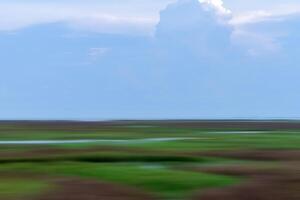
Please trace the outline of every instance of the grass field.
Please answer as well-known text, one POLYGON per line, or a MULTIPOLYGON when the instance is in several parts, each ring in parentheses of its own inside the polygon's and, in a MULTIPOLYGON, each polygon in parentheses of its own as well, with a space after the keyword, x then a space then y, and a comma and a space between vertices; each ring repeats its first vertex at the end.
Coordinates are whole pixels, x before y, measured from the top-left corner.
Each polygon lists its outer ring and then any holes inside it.
POLYGON ((19 178, 8 177, 4 178, 0 178, 0 191, 1 199, 9 199, 7 200, 14 199, 33 198, 37 195, 40 194, 50 188, 50 185, 46 182, 39 180, 33 180, 29 178, 25 179, 26 178, 19 178))
POLYGON ((299 174, 300 146, 300 122, 259 122, 181 121, 173 122, 165 121, 139 122, 85 122, 0 122, 0 199, 16 200, 21 199, 51 200, 76 199, 80 200, 91 199, 176 199, 180 200, 187 199, 243 199, 242 190, 251 193, 253 199, 266 199, 264 195, 276 193, 278 198, 292 199, 300 195, 295 189, 300 185, 299 174), (262 183, 266 190, 262 191, 258 188, 262 183), (284 184, 286 188, 276 189, 278 185, 284 184))

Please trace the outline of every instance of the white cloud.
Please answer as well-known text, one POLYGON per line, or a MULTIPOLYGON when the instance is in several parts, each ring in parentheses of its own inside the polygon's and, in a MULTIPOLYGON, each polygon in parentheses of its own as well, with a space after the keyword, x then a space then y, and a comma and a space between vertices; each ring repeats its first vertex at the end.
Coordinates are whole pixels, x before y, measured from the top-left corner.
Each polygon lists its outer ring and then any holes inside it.
POLYGON ((296 28, 298 26, 300 19, 300 4, 287 4, 278 5, 265 9, 249 11, 243 13, 235 14, 233 16, 229 23, 234 28, 234 32, 232 34, 233 42, 246 48, 248 53, 253 56, 269 54, 277 54, 289 51, 291 54, 290 50, 291 46, 286 46, 289 41, 294 37, 299 34, 300 30, 296 28))
POLYGON ((157 16, 148 14, 143 14, 138 12, 134 13, 119 12, 110 10, 106 7, 90 5, 84 6, 80 4, 54 3, 0 3, 0 31, 15 31, 29 26, 48 23, 66 23, 72 26, 80 29, 98 32, 119 33, 150 34, 158 20, 157 16))
MULTIPOLYGON (((66 23, 72 27, 78 29, 96 32, 132 34, 151 34, 159 20, 159 11, 170 3, 178 1, 184 2, 192 0, 170 0, 152 1, 146 0, 142 1, 134 0, 125 0, 120 2, 119 0, 111 0, 111 2, 103 1, 96 1, 90 0, 85 3, 79 1, 75 1, 71 3, 65 0, 57 1, 43 1, 31 0, 25 3, 22 1, 13 0, 9 2, 0 2, 0 31, 15 31, 29 26, 48 23, 66 23)), ((271 20, 281 20, 286 16, 300 13, 300 5, 296 3, 286 3, 274 4, 274 6, 269 5, 266 9, 261 9, 243 12, 234 12, 226 6, 222 0, 193 0, 200 2, 203 7, 209 10, 214 10, 219 15, 226 15, 233 18, 228 22, 234 26, 240 26, 245 24, 256 23, 271 20)), ((244 4, 250 5, 250 2, 244 1, 244 4)), ((266 6, 266 2, 262 5, 266 6)), ((235 3, 239 5, 241 3, 235 3)))
POLYGON ((168 54, 173 54, 175 57, 181 54, 187 56, 196 57, 204 62, 215 60, 220 60, 227 56, 230 44, 231 26, 223 22, 227 20, 227 16, 220 16, 218 11, 213 4, 208 4, 208 2, 200 2, 197 0, 181 0, 171 5, 161 13, 160 23, 157 25, 156 38, 160 41, 160 45, 167 49, 168 54))
POLYGON ((251 23, 256 23, 262 21, 264 21, 269 18, 272 17, 272 14, 269 12, 263 10, 259 10, 257 11, 253 11, 241 14, 234 17, 230 22, 230 24, 235 25, 241 25, 251 23))
POLYGON ((265 9, 263 9, 248 11, 241 13, 235 14, 230 22, 232 25, 236 25, 253 24, 262 22, 267 21, 278 21, 283 20, 287 17, 300 14, 300 4, 281 4, 276 6, 265 9))
POLYGON ((225 3, 221 0, 199 0, 199 2, 203 4, 207 4, 209 6, 213 7, 218 13, 219 14, 224 15, 231 14, 231 11, 229 9, 225 8, 223 4, 225 3))
MULTIPOLYGON (((261 52, 253 49, 262 49, 266 51, 275 52, 280 48, 280 43, 277 41, 280 34, 278 29, 272 32, 268 30, 261 31, 256 27, 263 26, 262 23, 270 23, 279 24, 274 26, 281 26, 289 16, 300 14, 300 4, 282 4, 265 9, 250 11, 239 13, 233 12, 226 6, 222 0, 164 0, 163 2, 143 0, 148 3, 141 3, 137 0, 125 0, 121 2, 128 2, 116 4, 120 0, 112 0, 112 3, 92 1, 85 4, 78 1, 71 3, 67 1, 61 1, 45 2, 31 0, 27 4, 21 1, 8 3, 4 3, 0 1, 0 31, 15 31, 30 26, 48 23, 65 23, 70 27, 77 30, 105 33, 138 34, 148 35, 153 33, 157 24, 158 31, 158 35, 166 30, 168 34, 180 31, 189 33, 197 36, 193 42, 207 40, 207 46, 210 40, 215 45, 230 34, 229 29, 233 29, 231 35, 234 43, 238 43, 251 52, 261 52), (176 1, 171 5, 178 5, 188 3, 194 6, 190 11, 181 11, 182 7, 176 10, 174 14, 170 15, 172 19, 164 18, 160 21, 158 14, 159 10, 169 3, 176 1), (215 27, 222 29, 221 34, 216 33, 215 27), (215 39, 217 34, 220 39, 215 39), (146 11, 148 6, 150 11, 146 11), (223 23, 220 26, 219 22, 223 23)), ((205 52, 204 47, 201 51, 205 52)))
POLYGON ((90 48, 88 51, 88 55, 92 61, 94 61, 100 58, 104 55, 110 50, 109 48, 99 47, 93 47, 95 48, 90 48))
POLYGON ((236 29, 236 30, 232 32, 231 39, 232 37, 232 42, 237 45, 242 47, 245 51, 247 55, 254 57, 259 57, 264 56, 267 54, 272 54, 277 53, 279 52, 281 48, 279 42, 274 38, 270 35, 266 35, 259 32, 253 31, 246 31, 242 29, 236 29))
POLYGON ((237 15, 226 8, 221 0, 180 0, 169 6, 166 10, 162 11, 160 22, 157 27, 156 35, 167 46, 174 46, 173 50, 183 51, 180 49, 185 49, 206 58, 214 58, 231 54, 241 55, 241 54, 258 57, 268 57, 275 54, 278 55, 283 51, 287 51, 285 46, 292 34, 296 35, 300 31, 293 30, 298 21, 298 10, 297 6, 292 7, 287 5, 278 7, 277 9, 273 8, 269 10, 253 11, 237 15))

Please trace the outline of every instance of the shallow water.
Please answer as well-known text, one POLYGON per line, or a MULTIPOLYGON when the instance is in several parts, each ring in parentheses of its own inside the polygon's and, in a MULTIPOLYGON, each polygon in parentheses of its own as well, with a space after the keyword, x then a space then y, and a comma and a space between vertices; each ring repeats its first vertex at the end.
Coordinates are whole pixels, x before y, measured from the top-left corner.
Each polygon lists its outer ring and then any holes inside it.
POLYGON ((98 144, 96 143, 105 144, 135 144, 163 142, 174 141, 184 140, 197 139, 195 138, 147 138, 145 139, 129 139, 125 140, 107 139, 91 139, 71 140, 26 140, 6 141, 0 141, 0 145, 40 145, 59 144, 86 144, 93 143, 98 144))

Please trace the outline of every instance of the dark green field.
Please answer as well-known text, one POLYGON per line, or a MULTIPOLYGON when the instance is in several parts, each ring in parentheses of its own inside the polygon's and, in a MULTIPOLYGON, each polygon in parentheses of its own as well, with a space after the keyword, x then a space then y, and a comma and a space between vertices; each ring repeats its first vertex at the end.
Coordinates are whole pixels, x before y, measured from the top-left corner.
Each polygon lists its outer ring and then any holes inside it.
POLYGON ((59 200, 72 199, 79 200, 114 199, 201 199, 205 200, 224 199, 237 200, 300 199, 300 122, 294 121, 183 121, 128 121, 106 122, 28 122, 2 121, 0 125, 0 199, 11 200, 25 199, 44 200, 59 200))

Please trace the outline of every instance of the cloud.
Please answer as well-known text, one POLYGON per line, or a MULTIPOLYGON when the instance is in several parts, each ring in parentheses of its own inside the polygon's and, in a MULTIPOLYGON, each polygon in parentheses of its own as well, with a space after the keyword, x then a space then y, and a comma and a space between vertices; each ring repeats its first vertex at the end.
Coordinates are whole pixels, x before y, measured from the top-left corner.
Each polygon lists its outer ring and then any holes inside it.
POLYGON ((208 6, 212 7, 213 8, 217 11, 218 14, 225 15, 231 14, 231 11, 229 9, 225 8, 223 4, 225 3, 221 0, 199 0, 200 3, 205 4, 208 6))
POLYGON ((233 25, 242 25, 251 23, 255 23, 268 20, 269 19, 271 19, 272 15, 270 12, 262 10, 257 10, 259 11, 253 11, 245 13, 238 15, 233 18, 232 19, 229 23, 233 25))
MULTIPOLYGON (((259 30, 259 20, 254 23, 237 23, 241 18, 237 19, 235 15, 228 9, 224 6, 222 1, 218 0, 205 0, 201 1, 197 0, 180 0, 170 5, 164 10, 161 13, 160 21, 156 29, 156 37, 161 45, 174 47, 169 53, 178 50, 174 54, 181 52, 188 52, 189 55, 194 55, 203 61, 207 62, 224 61, 224 59, 236 60, 240 55, 255 57, 276 54, 281 48, 280 44, 274 36, 273 38, 273 33, 259 30)), ((252 18, 247 15, 247 19, 252 18)))
POLYGON ((99 47, 91 47, 93 48, 89 48, 88 52, 88 56, 90 60, 90 62, 95 62, 100 59, 111 50, 109 48, 99 47))
POLYGON ((262 58, 268 55, 273 55, 278 53, 281 49, 280 43, 274 38, 273 39, 272 35, 267 35, 256 30, 246 30, 238 28, 237 29, 233 31, 231 36, 232 40, 232 43, 236 44, 237 46, 241 47, 239 50, 246 53, 246 55, 253 57, 260 57, 262 58))
POLYGON ((219 15, 219 11, 215 9, 215 5, 207 2, 207 1, 201 3, 197 0, 182 0, 170 5, 164 10, 161 13, 160 21, 156 28, 156 37, 161 46, 165 46, 167 47, 172 46, 174 47, 172 51, 188 52, 196 57, 206 59, 214 59, 217 57, 222 57, 226 56, 230 48, 230 37, 232 27, 226 23, 228 15, 219 15))
POLYGON ((166 9, 161 12, 160 21, 156 28, 156 32, 157 46, 160 46, 160 52, 163 52, 165 57, 176 59, 181 57, 187 59, 196 59, 201 60, 202 64, 214 65, 218 62, 231 63, 242 58, 249 64, 255 60, 262 62, 266 62, 272 59, 276 60, 282 58, 283 55, 294 55, 296 51, 295 41, 297 41, 300 30, 299 26, 300 22, 300 15, 297 6, 282 5, 276 8, 274 7, 268 11, 266 10, 248 12, 238 15, 232 12, 220 1, 181 0, 169 5, 166 9))
POLYGON ((91 57, 98 57, 103 55, 109 51, 109 50, 108 48, 98 47, 96 48, 90 48, 89 51, 88 55, 91 57))
POLYGON ((102 7, 98 5, 89 4, 85 5, 80 4, 60 3, 36 3, 38 2, 30 3, 0 3, 0 31, 13 31, 35 25, 51 23, 65 23, 74 28, 84 30, 95 32, 118 33, 147 34, 151 33, 155 24, 157 23, 157 17, 149 14, 145 15, 139 13, 128 13, 118 12, 117 10, 113 11, 106 7, 102 7))
POLYGON ((297 35, 300 31, 299 27, 300 19, 300 6, 294 5, 281 5, 270 9, 251 11, 233 16, 229 23, 234 28, 234 32, 232 34, 233 42, 239 43, 240 45, 244 45, 245 48, 248 48, 248 52, 253 55, 260 55, 264 56, 267 54, 273 54, 277 55, 284 54, 293 54, 293 51, 291 51, 292 46, 291 40, 297 40, 297 35))
POLYGON ((283 21, 290 16, 299 15, 300 13, 300 5, 298 4, 284 4, 282 5, 278 5, 274 7, 268 9, 264 9, 249 11, 241 13, 235 15, 229 23, 233 25, 243 25, 252 24, 271 21, 283 21))
MULTIPOLYGON (((178 4, 190 1, 191 0, 180 0, 180 3, 175 0, 147 1, 126 0, 121 2, 114 0, 109 3, 104 2, 100 2, 90 0, 85 3, 80 3, 80 1, 75 1, 71 3, 67 1, 40 1, 32 0, 25 3, 21 1, 0 2, 0 31, 16 31, 30 26, 57 22, 67 24, 70 28, 92 32, 105 33, 113 33, 142 35, 150 35, 154 32, 156 24, 160 22, 158 14, 160 9, 164 8, 169 3, 174 2, 178 4)), ((280 20, 289 15, 299 13, 300 9, 300 4, 292 3, 281 4, 265 9, 236 13, 227 8, 222 0, 198 0, 204 10, 213 12, 223 20, 224 16, 227 16, 226 22, 234 26, 240 26, 251 23, 258 23, 262 21, 273 20, 280 20)))

